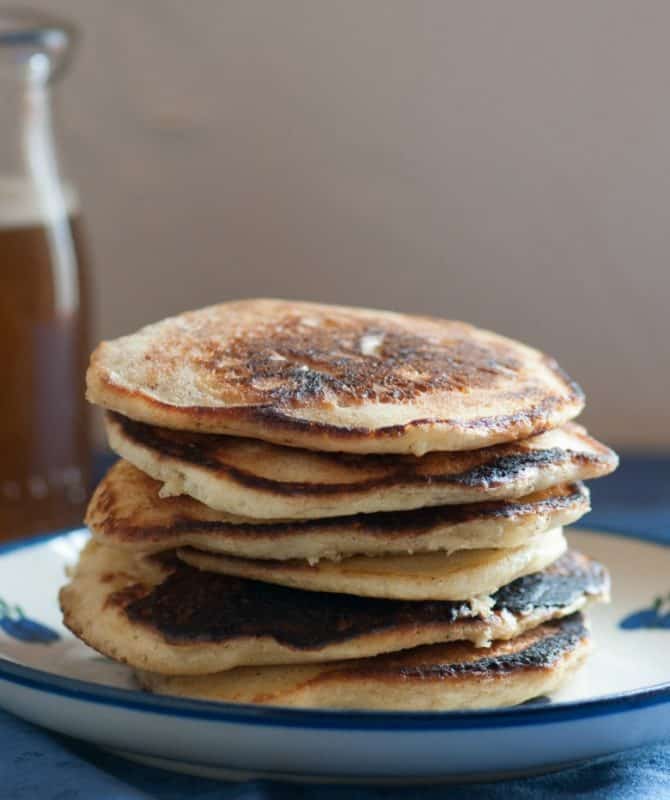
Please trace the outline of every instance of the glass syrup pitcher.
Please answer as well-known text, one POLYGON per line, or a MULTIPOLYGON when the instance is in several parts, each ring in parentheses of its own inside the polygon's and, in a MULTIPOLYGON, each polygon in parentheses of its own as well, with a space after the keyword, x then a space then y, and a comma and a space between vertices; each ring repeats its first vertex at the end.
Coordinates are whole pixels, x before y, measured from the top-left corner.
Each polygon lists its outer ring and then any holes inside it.
POLYGON ((70 54, 74 33, 71 26, 34 12, 0 11, 0 540, 67 527, 81 522, 89 481, 90 442, 83 378, 88 349, 87 329, 86 258, 82 245, 79 202, 74 186, 62 177, 52 132, 51 93, 53 82, 63 74, 70 54))

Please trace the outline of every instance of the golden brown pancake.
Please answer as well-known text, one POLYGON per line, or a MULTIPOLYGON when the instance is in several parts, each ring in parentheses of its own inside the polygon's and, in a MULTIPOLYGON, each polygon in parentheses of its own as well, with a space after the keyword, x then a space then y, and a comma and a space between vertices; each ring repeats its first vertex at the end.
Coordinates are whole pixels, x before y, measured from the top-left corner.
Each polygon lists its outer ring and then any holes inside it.
POLYGON ((334 559, 360 554, 371 555, 441 551, 454 552, 461 549, 515 547, 552 528, 568 525, 589 511, 589 492, 583 484, 566 484, 515 500, 428 508, 409 511, 357 515, 319 520, 277 522, 236 517, 214 510, 187 496, 159 498, 160 484, 121 459, 110 470, 94 492, 86 516, 86 523, 99 543, 143 553, 158 552, 186 546, 245 558, 304 559, 316 564, 321 558, 334 559))
POLYGON ((79 637, 106 655, 138 668, 170 674, 206 674, 245 665, 318 662, 362 657, 438 642, 465 640, 484 646, 494 639, 512 638, 546 621, 573 613, 591 601, 608 599, 609 576, 602 566, 573 551, 544 571, 520 579, 503 588, 491 598, 491 611, 483 616, 468 602, 396 602, 334 594, 311 593, 196 570, 166 555, 159 558, 133 558, 129 553, 91 543, 85 548, 69 585, 63 588, 60 598, 67 626, 79 637))
POLYGON ((486 651, 467 643, 439 644, 365 659, 324 664, 264 667, 243 667, 211 675, 193 676, 169 676, 144 672, 136 673, 141 686, 154 692, 221 702, 309 708, 400 710, 411 711, 480 709, 515 705, 555 690, 579 668, 589 651, 589 635, 580 614, 543 624, 509 641, 496 642, 486 651))
POLYGON ((412 456, 363 456, 316 452, 278 446, 256 440, 226 436, 191 434, 145 425, 113 413, 105 418, 110 447, 139 469, 164 484, 161 496, 189 495, 214 509, 239 516, 260 519, 310 519, 448 505, 517 498, 568 482, 598 477, 614 470, 618 462, 615 453, 587 435, 584 429, 574 423, 520 442, 460 453, 431 453, 419 458, 412 456))
POLYGON ((458 322, 374 310, 279 300, 257 299, 225 303, 163 320, 128 336, 101 344, 92 356, 87 378, 88 398, 92 402, 136 420, 173 429, 244 436, 302 448, 359 453, 423 453, 436 450, 468 450, 521 439, 563 424, 583 410, 583 392, 549 357, 516 341, 458 322))
POLYGON ((316 592, 331 592, 392 599, 417 600, 460 600, 486 596, 519 577, 541 570, 560 557, 567 547, 561 528, 557 528, 537 536, 517 548, 461 550, 451 554, 439 553, 381 556, 354 556, 336 562, 324 560, 312 565, 305 561, 292 560, 282 561, 244 559, 201 551, 194 548, 179 548, 176 552, 180 559, 202 570, 243 577, 316 592))

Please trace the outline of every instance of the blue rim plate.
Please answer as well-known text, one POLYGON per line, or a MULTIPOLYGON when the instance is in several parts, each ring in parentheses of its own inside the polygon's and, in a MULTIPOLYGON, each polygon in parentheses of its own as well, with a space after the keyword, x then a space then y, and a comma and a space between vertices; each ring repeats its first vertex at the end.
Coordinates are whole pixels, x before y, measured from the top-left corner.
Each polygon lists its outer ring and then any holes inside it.
MULTIPOLYGON (((670 681, 643 688, 607 694, 590 700, 567 701, 537 706, 520 706, 508 709, 444 712, 387 712, 298 710, 294 709, 190 700, 147 694, 138 691, 106 687, 96 683, 63 677, 12 662, 0 656, 0 678, 31 687, 71 697, 84 698, 103 704, 113 704, 129 708, 196 718, 236 722, 240 723, 304 727, 373 729, 390 726, 402 729, 430 728, 447 730, 551 723, 560 720, 571 720, 647 707, 670 701, 670 681)), ((0 557, 15 551, 43 544, 74 532, 79 529, 66 529, 58 532, 36 536, 26 540, 0 545, 0 557)), ((617 532, 606 534, 665 544, 661 537, 617 532)))
MULTIPOLYGON (((114 710, 172 719, 175 723, 232 726, 237 730, 251 732, 274 728, 320 732, 325 736, 370 731, 372 737, 411 736, 413 732, 438 736, 440 749, 454 740, 452 734, 466 737, 468 732, 496 732, 512 741, 523 729, 554 725, 554 731, 573 729, 588 738, 603 721, 616 714, 616 728, 629 715, 642 725, 638 738, 623 737, 620 744, 611 740, 584 744, 584 756, 635 745, 670 734, 670 722, 665 730, 659 727, 659 707, 670 702, 670 676, 657 655, 670 645, 670 631, 621 631, 616 619, 649 605, 653 591, 663 591, 665 576, 670 574, 670 547, 659 546, 658 537, 640 534, 573 531, 573 543, 613 566, 615 599, 618 586, 628 585, 620 608, 595 625, 603 656, 607 655, 610 634, 625 645, 634 642, 642 660, 656 669, 641 677, 623 676, 615 691, 608 691, 601 678, 605 673, 616 673, 618 669, 602 669, 595 682, 571 695, 561 695, 551 703, 490 710, 447 712, 383 712, 307 710, 218 703, 150 695, 138 690, 119 688, 52 672, 2 657, 3 645, 0 638, 0 681, 52 699, 65 707, 73 701, 114 710), (630 563, 635 563, 641 585, 631 588, 630 563)), ((0 545, 0 567, 31 548, 50 548, 78 532, 74 529, 0 545)), ((40 723, 83 738, 96 739, 89 732, 66 729, 38 714, 32 714, 26 698, 17 706, 0 693, 0 705, 40 723)), ((543 764, 559 763, 548 751, 543 758, 539 752, 530 760, 509 763, 512 770, 536 769, 543 764)), ((434 774, 435 770, 406 764, 403 774, 434 774)), ((196 750, 187 757, 181 767, 196 772, 196 750)), ((579 758, 581 750, 563 748, 560 760, 579 758)), ((281 775, 295 772, 274 763, 269 773, 281 775)), ((174 752, 163 752, 166 766, 175 768, 174 752)), ((266 776, 262 757, 250 767, 266 776)), ((335 770, 336 774, 363 774, 345 767, 335 770)), ((41 586, 40 591, 54 594, 57 587, 41 586)), ((453 765, 447 764, 446 772, 457 774, 453 765)), ((321 774, 319 770, 305 770, 305 774, 321 774)), ((119 748, 135 751, 132 744, 119 748)), ((483 763, 482 774, 491 772, 483 763)), ((353 752, 346 763, 353 764, 353 752)))

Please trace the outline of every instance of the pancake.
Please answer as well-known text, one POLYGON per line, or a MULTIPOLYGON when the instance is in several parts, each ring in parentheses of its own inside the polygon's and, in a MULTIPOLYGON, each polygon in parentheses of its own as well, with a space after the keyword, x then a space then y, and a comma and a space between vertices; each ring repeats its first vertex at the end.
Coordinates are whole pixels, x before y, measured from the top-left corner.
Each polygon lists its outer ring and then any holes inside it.
POLYGON ((321 558, 334 559, 360 554, 373 555, 519 546, 550 528, 571 524, 589 510, 589 494, 583 484, 567 484, 515 500, 359 515, 319 520, 280 522, 242 518, 215 511, 187 496, 159 498, 160 484, 121 459, 109 471, 95 491, 87 511, 86 524, 100 543, 144 553, 158 552, 186 546, 245 558, 304 559, 316 564, 321 558))
POLYGON ((203 573, 172 558, 135 558, 125 552, 91 543, 83 551, 71 583, 62 589, 60 598, 66 625, 79 637, 104 654, 137 668, 169 674, 206 674, 244 665, 320 662, 365 657, 437 642, 468 640, 482 647, 494 639, 512 638, 551 619, 569 615, 594 600, 608 599, 609 581, 605 568, 572 550, 544 571, 520 579, 501 589, 491 600, 492 610, 483 617, 467 602, 411 602, 370 599, 338 594, 317 594, 211 573, 203 573))
POLYGON ((522 344, 464 323, 367 309, 268 299, 256 299, 225 303, 163 320, 128 336, 102 343, 93 353, 87 376, 88 400, 136 420, 173 429, 244 436, 302 448, 359 453, 424 453, 437 450, 468 450, 521 439, 562 424, 582 411, 584 400, 581 390, 549 357, 522 344))
POLYGON ((177 432, 142 424, 116 414, 106 416, 107 437, 113 450, 151 477, 164 483, 161 496, 188 495, 214 509, 239 516, 260 519, 309 519, 508 499, 513 499, 568 482, 598 477, 616 469, 617 457, 611 450, 588 436, 585 430, 574 423, 524 441, 463 453, 432 453, 420 458, 413 456, 361 456, 315 452, 277 446, 251 439, 177 432))
POLYGON ((192 548, 179 548, 176 552, 181 560, 204 571, 215 572, 317 592, 330 592, 391 599, 414 600, 462 600, 486 596, 519 577, 541 570, 560 557, 568 546, 560 527, 533 538, 524 545, 514 548, 458 551, 452 554, 436 553, 369 557, 355 556, 335 562, 323 560, 314 565, 298 560, 278 561, 245 559, 209 553, 192 548))
POLYGON ((230 703, 250 703, 284 707, 419 711, 481 709, 515 705, 554 691, 580 668, 590 649, 589 635, 580 613, 564 619, 546 623, 509 641, 497 642, 487 651, 466 643, 432 645, 366 659, 325 664, 264 667, 245 667, 206 676, 168 676, 144 672, 136 673, 140 685, 153 692, 230 703))

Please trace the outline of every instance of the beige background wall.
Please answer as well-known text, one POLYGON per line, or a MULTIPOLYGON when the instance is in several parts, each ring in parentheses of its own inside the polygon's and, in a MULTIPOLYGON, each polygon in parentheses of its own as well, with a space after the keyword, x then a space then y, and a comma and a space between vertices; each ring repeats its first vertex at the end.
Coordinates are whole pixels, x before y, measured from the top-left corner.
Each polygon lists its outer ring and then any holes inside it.
POLYGON ((65 146, 82 192, 95 258, 99 335, 113 336, 175 311, 230 297, 255 294, 297 296, 430 312, 474 321, 549 349, 584 385, 591 401, 587 420, 598 433, 621 445, 670 446, 668 336, 670 332, 670 3, 661 0, 465 1, 434 0, 114 0, 42 0, 44 6, 76 17, 85 34, 81 51, 61 94, 65 146))

